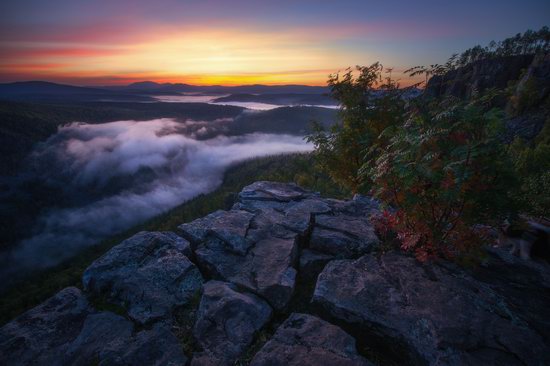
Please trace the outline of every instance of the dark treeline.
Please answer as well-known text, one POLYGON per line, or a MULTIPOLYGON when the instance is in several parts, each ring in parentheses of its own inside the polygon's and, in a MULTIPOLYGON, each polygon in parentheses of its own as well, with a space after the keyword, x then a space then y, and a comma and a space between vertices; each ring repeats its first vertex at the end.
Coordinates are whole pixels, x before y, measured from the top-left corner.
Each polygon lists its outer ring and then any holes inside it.
POLYGON ((426 75, 426 83, 431 75, 442 75, 452 70, 463 67, 482 60, 504 57, 527 55, 532 55, 540 53, 548 53, 550 50, 550 30, 546 25, 537 31, 528 30, 523 33, 518 33, 514 36, 510 37, 498 42, 492 41, 486 46, 477 45, 459 54, 452 55, 444 65, 436 64, 428 66, 417 66, 405 71, 405 73, 414 76, 423 74, 426 75))

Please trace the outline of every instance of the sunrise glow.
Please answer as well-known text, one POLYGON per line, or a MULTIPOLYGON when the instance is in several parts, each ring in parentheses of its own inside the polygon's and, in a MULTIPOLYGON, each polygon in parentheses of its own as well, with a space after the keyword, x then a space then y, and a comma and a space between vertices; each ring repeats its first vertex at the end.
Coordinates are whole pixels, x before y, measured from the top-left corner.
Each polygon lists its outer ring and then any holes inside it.
MULTIPOLYGON (((394 17, 391 12, 405 4, 389 4, 386 11, 369 12, 369 1, 350 4, 350 8, 326 4, 309 7, 297 2, 282 1, 279 5, 257 7, 253 2, 245 1, 228 2, 212 1, 202 3, 173 1, 161 7, 145 1, 137 1, 95 2, 57 0, 49 2, 36 1, 33 8, 26 3, 26 17, 13 15, 22 14, 16 2, 2 4, 0 32, 0 81, 45 80, 83 85, 110 85, 145 80, 199 84, 297 84, 324 85, 329 74, 358 64, 364 65, 377 61, 395 69, 394 75, 406 84, 411 82, 400 72, 411 66, 436 59, 443 60, 454 52, 471 45, 470 39, 474 33, 478 41, 481 29, 488 39, 508 34, 500 29, 500 23, 490 27, 484 26, 491 21, 481 16, 485 8, 481 6, 479 19, 468 17, 472 27, 463 27, 464 18, 447 6, 444 11, 435 7, 427 12, 412 9, 410 17, 394 17), (46 7, 57 8, 55 12, 45 12, 46 7), (196 14, 210 14, 207 19, 196 14), (447 20, 436 15, 446 14, 447 20)), ((531 24, 537 23, 537 6, 532 6, 530 15, 509 14, 510 19, 518 24, 518 30, 523 30, 522 20, 529 15, 531 24)))

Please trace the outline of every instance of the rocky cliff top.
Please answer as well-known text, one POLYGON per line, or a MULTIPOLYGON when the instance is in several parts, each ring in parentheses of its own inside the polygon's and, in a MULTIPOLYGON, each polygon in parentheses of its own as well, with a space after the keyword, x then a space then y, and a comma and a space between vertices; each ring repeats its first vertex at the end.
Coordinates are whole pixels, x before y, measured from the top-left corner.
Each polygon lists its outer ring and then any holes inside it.
POLYGON ((538 134, 550 116, 550 53, 540 53, 536 55, 520 55, 490 58, 477 61, 463 67, 457 68, 442 75, 435 75, 428 81, 424 96, 431 97, 454 96, 463 99, 469 99, 476 93, 482 93, 490 89, 503 90, 510 87, 510 98, 498 97, 492 103, 506 111, 507 140, 511 140, 516 136, 531 140, 538 134))
POLYGON ((414 258, 398 252, 383 252, 370 219, 379 213, 378 202, 360 195, 346 201, 327 199, 292 184, 257 182, 244 188, 231 210, 215 212, 203 218, 179 226, 178 232, 142 232, 122 242, 93 263, 83 274, 82 288, 66 288, 42 304, 15 319, 0 329, 0 364, 5 365, 146 365, 360 365, 383 364, 466 365, 550 365, 550 276, 547 267, 522 261, 495 250, 489 250, 489 260, 477 270, 464 270, 450 263, 420 264, 414 258))

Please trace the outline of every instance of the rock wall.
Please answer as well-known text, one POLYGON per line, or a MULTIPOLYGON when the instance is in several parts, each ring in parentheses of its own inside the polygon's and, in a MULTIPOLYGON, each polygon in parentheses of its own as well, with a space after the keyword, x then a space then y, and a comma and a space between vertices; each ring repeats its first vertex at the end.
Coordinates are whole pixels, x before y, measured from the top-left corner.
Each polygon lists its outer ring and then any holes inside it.
POLYGON ((177 232, 142 232, 122 242, 93 263, 84 273, 82 289, 68 288, 0 328, 0 365, 227 365, 240 364, 263 365, 359 365, 383 364, 468 365, 542 365, 550 363, 550 317, 547 310, 550 299, 550 273, 545 266, 520 261, 497 251, 490 251, 488 260, 482 268, 470 272, 448 263, 422 265, 410 256, 395 252, 383 253, 371 222, 372 217, 380 213, 377 202, 361 195, 346 201, 327 199, 292 184, 257 182, 244 188, 232 210, 215 212, 203 218, 180 225, 177 232))
POLYGON ((477 92, 482 92, 492 88, 501 90, 511 87, 509 98, 503 97, 494 99, 494 105, 506 111, 506 140, 510 141, 517 136, 530 140, 538 134, 550 117, 550 54, 539 54, 535 55, 522 55, 501 57, 477 61, 469 65, 451 71, 443 75, 433 76, 429 81, 424 93, 426 97, 452 96, 467 100, 477 92))
POLYGON ((534 59, 534 55, 520 55, 487 59, 474 62, 468 65, 451 71, 443 75, 439 75, 433 76, 429 81, 425 93, 429 97, 437 97, 445 95, 452 95, 460 98, 467 99, 471 97, 475 90, 482 92, 489 88, 495 88, 502 89, 507 87, 509 82, 518 80, 522 74, 532 63, 534 59))

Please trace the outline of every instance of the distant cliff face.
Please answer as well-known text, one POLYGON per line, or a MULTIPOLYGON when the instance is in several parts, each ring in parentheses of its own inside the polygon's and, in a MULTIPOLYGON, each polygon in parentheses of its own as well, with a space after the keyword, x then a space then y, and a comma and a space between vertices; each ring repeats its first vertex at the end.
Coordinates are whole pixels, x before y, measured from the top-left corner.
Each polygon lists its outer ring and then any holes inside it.
POLYGON ((507 87, 509 82, 519 79, 523 71, 531 65, 534 59, 534 55, 523 55, 481 60, 473 63, 464 67, 458 68, 443 75, 439 75, 433 76, 429 81, 425 93, 427 96, 436 97, 447 95, 451 95, 462 98, 470 98, 475 90, 482 92, 487 89, 492 88, 497 88, 501 89, 507 87))
POLYGON ((534 138, 542 128, 544 124, 550 117, 550 54, 538 54, 503 57, 478 61, 464 67, 456 69, 445 74, 433 77, 429 80, 424 96, 430 97, 453 96, 468 100, 476 92, 483 92, 491 88, 500 89, 510 88, 510 95, 496 100, 496 105, 506 111, 507 140, 511 140, 515 135, 528 139, 534 138))
POLYGON ((137 364, 158 365, 331 365, 372 366, 370 360, 386 365, 535 365, 550 364, 550 317, 547 306, 550 302, 550 271, 547 266, 522 261, 500 250, 489 249, 485 265, 471 272, 446 262, 420 264, 412 256, 382 248, 371 220, 381 213, 377 201, 361 196, 345 201, 327 199, 292 184, 257 182, 244 188, 231 210, 216 212, 178 227, 178 232, 142 232, 122 242, 93 263, 83 274, 83 291, 71 286, 0 328, 0 364, 5 365, 133 365, 137 364))

